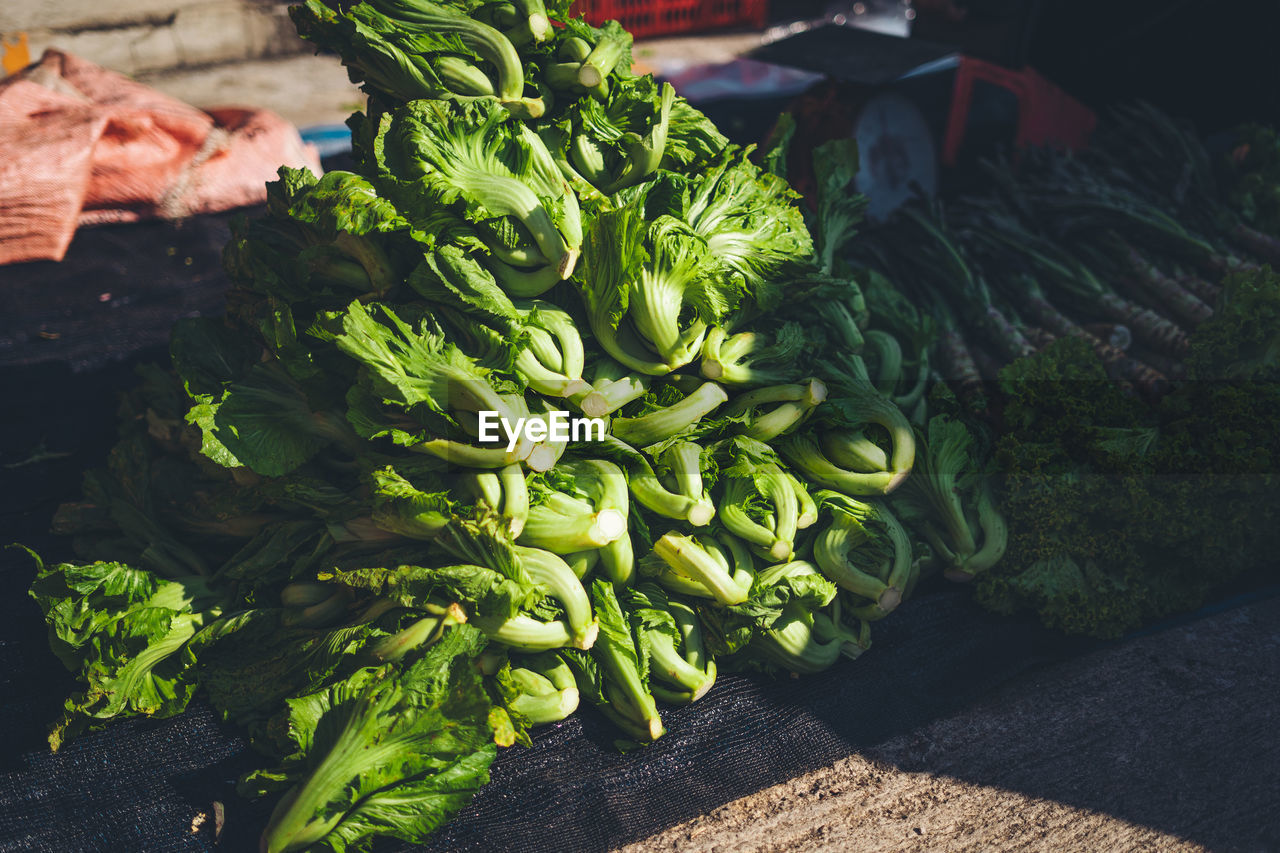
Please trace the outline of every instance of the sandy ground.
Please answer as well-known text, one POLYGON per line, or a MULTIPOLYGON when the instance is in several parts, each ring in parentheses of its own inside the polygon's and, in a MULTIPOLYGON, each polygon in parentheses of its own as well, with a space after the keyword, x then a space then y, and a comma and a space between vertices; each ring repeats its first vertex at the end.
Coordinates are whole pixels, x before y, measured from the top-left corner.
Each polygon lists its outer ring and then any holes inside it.
POLYGON ((352 112, 363 108, 365 97, 349 80, 345 69, 334 56, 304 54, 284 58, 236 63, 192 70, 181 70, 139 76, 139 80, 173 97, 199 108, 239 106, 270 109, 301 128, 317 125, 342 124, 352 112))
POLYGON ((1143 638, 1014 681, 980 705, 812 773, 730 803, 715 811, 624 849, 621 853, 764 851, 975 851, 1006 850, 1175 851, 1280 851, 1280 679, 1280 599, 1272 598, 1143 638))

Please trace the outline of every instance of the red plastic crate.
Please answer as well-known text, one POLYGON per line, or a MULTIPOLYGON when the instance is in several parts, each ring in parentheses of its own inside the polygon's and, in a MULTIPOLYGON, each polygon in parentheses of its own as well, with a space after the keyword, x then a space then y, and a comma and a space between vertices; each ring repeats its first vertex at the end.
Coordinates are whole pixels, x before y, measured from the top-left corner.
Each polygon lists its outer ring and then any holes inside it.
POLYGON ((1086 147, 1097 123, 1096 114, 1029 67, 1013 70, 964 55, 956 72, 951 109, 943 143, 942 162, 948 166, 955 166, 963 144, 973 100, 975 86, 980 83, 991 84, 1013 94, 1019 102, 1015 146, 1021 148, 1045 146, 1078 150, 1086 147))
POLYGON ((768 0, 578 0, 571 11, 583 14, 590 23, 597 26, 610 19, 617 19, 635 38, 744 26, 762 29, 768 21, 768 0))

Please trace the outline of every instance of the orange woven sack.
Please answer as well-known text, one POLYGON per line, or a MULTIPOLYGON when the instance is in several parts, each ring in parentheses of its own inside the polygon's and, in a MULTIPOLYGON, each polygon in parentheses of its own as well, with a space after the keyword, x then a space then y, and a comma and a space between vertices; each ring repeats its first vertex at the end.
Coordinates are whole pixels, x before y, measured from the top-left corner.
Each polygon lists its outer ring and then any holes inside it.
POLYGON ((60 51, 48 50, 38 62, 0 83, 0 264, 39 260, 61 260, 78 225, 156 218, 174 219, 258 203, 265 199, 265 183, 274 179, 281 164, 320 172, 315 148, 304 144, 294 126, 264 110, 222 109, 203 112, 121 75, 60 51))

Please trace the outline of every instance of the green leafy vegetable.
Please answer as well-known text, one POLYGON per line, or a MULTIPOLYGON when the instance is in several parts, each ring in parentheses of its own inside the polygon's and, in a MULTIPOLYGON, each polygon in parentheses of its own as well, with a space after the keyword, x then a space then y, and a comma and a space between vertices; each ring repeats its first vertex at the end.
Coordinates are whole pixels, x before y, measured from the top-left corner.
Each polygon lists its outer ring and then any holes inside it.
POLYGON ((30 593, 40 606, 50 626, 50 641, 60 660, 86 683, 86 690, 66 700, 65 715, 48 737, 54 750, 89 725, 124 715, 171 716, 183 712, 196 688, 195 657, 191 641, 203 627, 220 616, 223 604, 202 578, 162 580, 152 574, 117 563, 98 563, 82 566, 62 564, 45 568, 42 563, 30 593))
POLYGON ((490 705, 471 660, 483 646, 483 635, 463 625, 450 630, 421 657, 405 667, 364 668, 326 690, 289 701, 288 726, 294 750, 275 771, 261 771, 246 778, 241 787, 254 792, 287 788, 262 835, 262 848, 273 853, 306 849, 318 843, 333 851, 360 849, 372 835, 386 835, 417 843, 469 802, 475 791, 488 780, 488 769, 496 752, 490 705))

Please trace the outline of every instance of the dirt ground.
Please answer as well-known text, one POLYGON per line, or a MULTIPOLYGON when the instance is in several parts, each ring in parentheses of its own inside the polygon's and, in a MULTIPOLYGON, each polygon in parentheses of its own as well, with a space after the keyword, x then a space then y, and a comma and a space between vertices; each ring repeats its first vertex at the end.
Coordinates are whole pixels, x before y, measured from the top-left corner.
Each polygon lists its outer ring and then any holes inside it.
POLYGON ((621 853, 764 851, 975 851, 1008 850, 1171 851, 1280 851, 1280 639, 1280 598, 1271 598, 1151 635, 1016 680, 978 706, 804 776, 728 804, 715 811, 624 849, 621 853))

